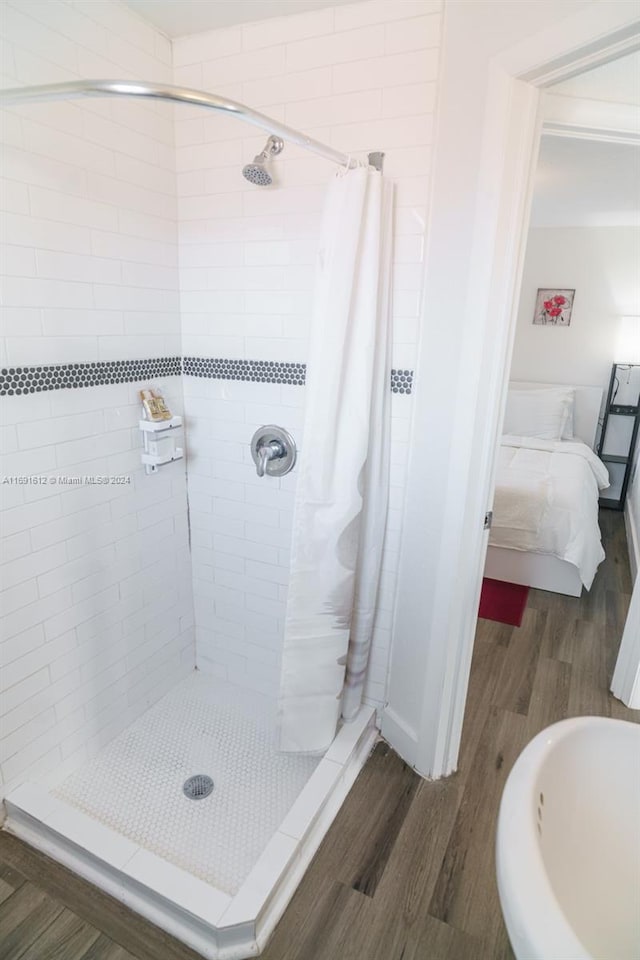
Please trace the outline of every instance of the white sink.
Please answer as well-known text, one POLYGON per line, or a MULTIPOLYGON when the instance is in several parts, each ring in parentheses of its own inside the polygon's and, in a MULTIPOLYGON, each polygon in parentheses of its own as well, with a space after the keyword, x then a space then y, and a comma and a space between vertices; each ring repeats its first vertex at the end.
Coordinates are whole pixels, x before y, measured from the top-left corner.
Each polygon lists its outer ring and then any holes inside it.
POLYGON ((640 960, 640 726, 628 722, 596 717, 582 717, 558 722, 539 733, 526 747, 514 765, 503 791, 497 830, 497 871, 500 900, 511 944, 519 960, 640 960))

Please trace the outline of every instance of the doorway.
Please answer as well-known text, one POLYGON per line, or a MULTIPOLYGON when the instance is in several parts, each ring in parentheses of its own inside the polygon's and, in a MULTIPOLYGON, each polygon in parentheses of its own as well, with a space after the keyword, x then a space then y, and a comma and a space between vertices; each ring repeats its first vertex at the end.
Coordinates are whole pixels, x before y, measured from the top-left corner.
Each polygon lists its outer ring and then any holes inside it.
POLYGON ((458 125, 439 129, 427 270, 426 298, 431 315, 437 314, 440 322, 421 348, 417 372, 412 461, 409 474, 387 707, 383 718, 382 731, 401 755, 423 775, 437 778, 456 770, 486 541, 482 525, 492 489, 493 456, 504 397, 504 373, 511 350, 513 312, 521 273, 534 157, 542 121, 538 108, 540 89, 639 47, 640 25, 627 8, 606 4, 563 18, 561 32, 539 18, 520 43, 478 33, 472 50, 461 38, 468 35, 468 20, 481 5, 458 4, 449 9, 450 53, 443 77, 443 115, 456 115, 458 125), (463 73, 473 74, 473 85, 459 83, 463 73), (444 482, 434 487, 434 468, 444 482), (445 409, 440 401, 443 395, 450 398, 445 409), (450 228, 454 215, 458 233, 450 228))
MULTIPOLYGON (((627 434, 618 439, 629 455, 600 459, 594 453, 603 446, 601 435, 612 365, 622 359, 620 343, 630 315, 639 315, 640 287, 636 266, 640 255, 640 180, 640 146, 633 128, 623 130, 626 109, 640 105, 637 78, 640 74, 640 57, 636 52, 549 88, 542 101, 543 124, 517 316, 505 417, 498 449, 497 477, 483 591, 480 610, 478 626, 476 644, 492 636, 500 646, 518 646, 526 634, 527 660, 534 647, 543 656, 575 665, 572 686, 582 688, 558 709, 562 717, 577 712, 609 714, 608 691, 633 587, 637 533, 633 502, 640 493, 634 467, 638 451, 629 448, 627 434), (624 514, 605 507, 625 470, 632 476, 624 514), (520 585, 522 627, 507 628, 512 584, 520 585), (595 644, 588 666, 582 661, 590 642, 595 644)), ((635 380, 640 369, 627 363, 616 369, 621 380, 635 380)), ((617 396, 626 384, 616 382, 617 396)))

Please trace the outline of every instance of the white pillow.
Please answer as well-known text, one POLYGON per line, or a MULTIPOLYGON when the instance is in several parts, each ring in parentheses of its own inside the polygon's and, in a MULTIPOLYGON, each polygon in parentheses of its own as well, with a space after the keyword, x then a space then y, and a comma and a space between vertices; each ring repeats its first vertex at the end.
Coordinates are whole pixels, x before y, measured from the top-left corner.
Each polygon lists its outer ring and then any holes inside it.
POLYGON ((567 440, 574 440, 574 420, 575 398, 575 390, 572 389, 566 392, 569 398, 565 401, 567 405, 567 413, 565 425, 560 439, 567 440))
POLYGON ((566 404, 566 421, 561 435, 561 439, 566 440, 574 440, 574 419, 575 397, 575 389, 571 387, 560 386, 556 387, 550 386, 532 387, 522 389, 534 390, 543 393, 550 398, 554 396, 558 398, 559 402, 566 404))
POLYGON ((510 388, 508 392, 507 405, 503 433, 556 441, 562 439, 571 439, 573 435, 573 411, 575 391, 569 388, 550 388, 510 388))

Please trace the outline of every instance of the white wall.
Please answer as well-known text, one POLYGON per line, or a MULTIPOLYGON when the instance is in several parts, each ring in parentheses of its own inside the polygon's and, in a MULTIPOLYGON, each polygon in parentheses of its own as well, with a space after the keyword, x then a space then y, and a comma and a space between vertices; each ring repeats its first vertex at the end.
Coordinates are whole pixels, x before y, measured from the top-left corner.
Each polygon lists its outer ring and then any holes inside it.
MULTIPOLYGON (((46 478, 97 475, 126 476, 131 483, 110 486, 2 485, 1 658, 2 666, 0 767, 5 791, 22 779, 62 775, 113 736, 194 665, 184 464, 177 463, 148 478, 140 468, 137 391, 142 383, 121 382, 77 389, 61 389, 1 398, 3 476, 42 475, 46 478)), ((37 104, 6 110, 2 115, 4 184, 2 230, 3 304, 2 368, 175 356, 180 353, 177 281, 176 205, 172 111, 167 105, 106 101, 37 104)), ((89 76, 127 76, 171 80, 169 41, 117 3, 19 0, 2 4, 0 23, 5 86, 54 82, 89 76)), ((183 404, 179 376, 157 379, 177 413, 183 404)))
POLYGON ((640 274, 638 270, 640 251, 640 227, 559 227, 531 229, 528 236, 511 373, 511 379, 608 386, 617 342, 620 316, 640 314, 640 274), (576 289, 571 325, 567 327, 534 325, 532 321, 537 289, 555 287, 576 289))
MULTIPOLYGON (((396 182, 394 293, 394 366, 413 369, 420 307, 423 248, 441 23, 439 1, 370 1, 245 25, 177 40, 174 44, 175 81, 238 99, 341 150, 363 158, 369 150, 386 150, 385 173, 396 182)), ((274 165, 278 187, 259 188, 244 181, 240 168, 264 147, 265 137, 233 119, 207 115, 195 110, 181 110, 176 118, 178 186, 180 207, 180 277, 184 355, 306 362, 316 246, 324 188, 335 169, 329 163, 289 144, 274 165)), ((281 481, 257 478, 249 454, 249 440, 260 423, 282 424, 301 442, 304 387, 186 377, 185 396, 189 427, 189 480, 199 667, 275 695, 286 597, 295 471, 281 481)), ((384 699, 406 462, 411 397, 394 395, 392 491, 381 594, 366 695, 374 703, 384 699)))

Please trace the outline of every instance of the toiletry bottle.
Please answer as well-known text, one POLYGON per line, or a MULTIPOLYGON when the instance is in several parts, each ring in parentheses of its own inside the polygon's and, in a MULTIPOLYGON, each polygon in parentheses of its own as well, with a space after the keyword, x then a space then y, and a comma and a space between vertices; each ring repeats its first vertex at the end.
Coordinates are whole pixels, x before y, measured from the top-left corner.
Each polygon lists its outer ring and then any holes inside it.
POLYGON ((172 415, 165 402, 163 397, 155 391, 148 389, 140 390, 140 396, 142 403, 145 419, 156 421, 166 420, 171 419, 172 415))

